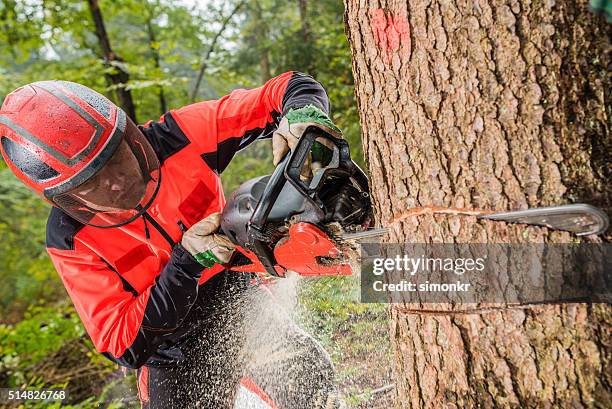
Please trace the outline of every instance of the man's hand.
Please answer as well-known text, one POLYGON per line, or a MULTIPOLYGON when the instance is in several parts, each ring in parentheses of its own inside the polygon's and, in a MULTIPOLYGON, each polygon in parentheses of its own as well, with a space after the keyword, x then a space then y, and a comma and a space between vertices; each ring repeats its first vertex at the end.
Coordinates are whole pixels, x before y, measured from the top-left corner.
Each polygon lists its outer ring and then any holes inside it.
POLYGON ((221 214, 218 212, 212 214, 195 224, 185 232, 182 238, 182 244, 194 257, 199 263, 208 268, 213 266, 215 263, 222 264, 229 262, 235 246, 226 236, 214 233, 219 229, 221 214))
MULTIPOLYGON (((313 125, 338 138, 342 138, 342 134, 340 130, 329 118, 323 111, 313 105, 308 106, 295 110, 290 110, 282 119, 272 138, 273 152, 273 162, 274 166, 278 165, 289 150, 293 150, 307 127, 313 125)), ((307 162, 305 168, 310 170, 310 163, 307 162)), ((320 141, 325 145, 325 141, 320 141)))

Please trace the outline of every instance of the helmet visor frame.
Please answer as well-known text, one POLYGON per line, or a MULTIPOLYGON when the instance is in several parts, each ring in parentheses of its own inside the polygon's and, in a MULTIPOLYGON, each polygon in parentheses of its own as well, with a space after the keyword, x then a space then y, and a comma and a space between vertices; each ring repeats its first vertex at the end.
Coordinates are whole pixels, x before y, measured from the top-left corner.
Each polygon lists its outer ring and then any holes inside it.
POLYGON ((131 222, 142 215, 152 203, 159 189, 161 181, 161 168, 159 160, 153 148, 144 135, 130 119, 126 118, 122 133, 119 127, 117 137, 91 162, 98 168, 93 172, 89 169, 87 177, 78 174, 74 177, 77 181, 69 189, 48 198, 70 216, 84 224, 102 228, 118 227, 131 222))

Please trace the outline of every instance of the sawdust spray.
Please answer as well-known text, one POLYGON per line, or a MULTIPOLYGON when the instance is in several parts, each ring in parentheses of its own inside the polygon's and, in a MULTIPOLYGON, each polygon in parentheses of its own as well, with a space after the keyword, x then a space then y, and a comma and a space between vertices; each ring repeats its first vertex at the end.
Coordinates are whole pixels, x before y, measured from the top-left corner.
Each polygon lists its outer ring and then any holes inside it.
POLYGON ((190 389, 187 393, 189 397, 187 407, 250 409, 267 408, 260 403, 246 404, 244 399, 238 399, 241 406, 236 405, 236 391, 240 391, 241 380, 248 379, 263 389, 280 408, 287 409, 323 408, 331 409, 344 407, 334 382, 335 373, 329 355, 314 338, 301 329, 295 322, 301 280, 299 274, 289 273, 287 277, 270 284, 251 288, 241 295, 239 301, 229 299, 224 301, 222 321, 214 324, 214 330, 206 332, 206 336, 200 336, 189 366, 182 368, 183 374, 176 383, 187 383, 190 389), (192 385, 188 379, 196 380, 192 385))
POLYGON ((245 307, 249 310, 244 313, 245 340, 242 352, 246 363, 244 375, 252 379, 259 385, 283 408, 340 408, 341 404, 334 381, 335 373, 329 355, 318 342, 295 322, 298 303, 300 285, 304 282, 297 273, 288 273, 287 277, 277 280, 271 285, 253 292, 249 303, 245 307))

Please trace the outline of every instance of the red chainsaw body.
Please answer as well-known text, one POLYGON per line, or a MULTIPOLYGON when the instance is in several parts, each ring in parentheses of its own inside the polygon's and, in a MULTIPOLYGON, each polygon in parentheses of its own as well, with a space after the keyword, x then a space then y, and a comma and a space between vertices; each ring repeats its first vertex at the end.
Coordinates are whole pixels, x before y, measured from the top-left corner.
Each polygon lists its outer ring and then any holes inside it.
MULTIPOLYGON (((274 256, 277 263, 274 267, 280 276, 285 276, 287 271, 294 271, 303 276, 345 276, 353 274, 350 264, 342 259, 342 252, 334 241, 329 238, 322 230, 310 223, 300 222, 289 227, 288 236, 277 243, 274 249, 274 256)), ((256 254, 242 247, 236 249, 249 259, 251 263, 246 265, 232 266, 232 271, 266 274, 266 270, 258 258, 256 254)))

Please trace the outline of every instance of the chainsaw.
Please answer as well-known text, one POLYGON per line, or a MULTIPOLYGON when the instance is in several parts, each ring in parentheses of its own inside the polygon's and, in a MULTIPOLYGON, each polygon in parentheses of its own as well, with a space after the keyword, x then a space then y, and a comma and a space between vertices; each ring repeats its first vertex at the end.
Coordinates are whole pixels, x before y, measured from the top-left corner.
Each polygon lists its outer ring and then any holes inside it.
POLYGON ((339 276, 352 274, 348 247, 350 242, 364 237, 382 235, 386 230, 370 228, 373 221, 373 216, 367 176, 361 168, 351 160, 349 146, 345 140, 333 136, 314 125, 306 128, 297 145, 279 164, 271 175, 262 176, 243 183, 228 199, 221 218, 221 231, 237 246, 235 255, 230 263, 232 271, 262 274, 284 277, 288 271, 294 271, 304 276, 339 276), (304 169, 309 158, 318 165, 311 177, 304 179, 304 169))
MULTIPOLYGON (((247 181, 231 194, 222 213, 221 230, 237 247, 228 269, 233 271, 257 274, 266 277, 284 277, 288 271, 294 271, 303 276, 343 276, 352 274, 351 261, 358 257, 356 243, 388 233, 388 228, 374 228, 373 213, 367 176, 359 166, 351 160, 349 146, 345 140, 335 137, 316 126, 310 126, 305 130, 296 147, 281 161, 272 174, 247 181), (318 165, 309 178, 303 177, 308 158, 318 165)), ((552 229, 569 231, 579 236, 604 233, 610 224, 605 212, 587 204, 566 205, 496 213, 489 211, 453 211, 453 213, 471 215, 477 218, 548 227, 552 229)))

